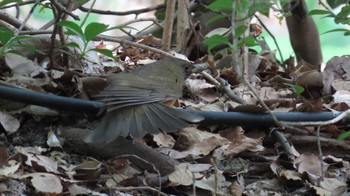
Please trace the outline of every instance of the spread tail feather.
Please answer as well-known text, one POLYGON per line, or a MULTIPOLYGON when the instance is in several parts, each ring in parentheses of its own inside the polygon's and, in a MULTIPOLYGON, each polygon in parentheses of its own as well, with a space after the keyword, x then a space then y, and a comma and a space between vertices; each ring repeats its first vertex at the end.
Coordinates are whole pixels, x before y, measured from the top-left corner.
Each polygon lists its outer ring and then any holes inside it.
POLYGON ((129 135, 136 138, 141 138, 148 133, 154 134, 159 133, 160 130, 167 132, 174 132, 180 129, 188 126, 188 122, 197 123, 201 121, 203 117, 173 108, 172 108, 160 103, 149 103, 151 104, 146 104, 126 107, 111 111, 106 113, 94 132, 85 139, 86 142, 93 142, 100 143, 104 142, 108 143, 113 141, 119 136, 125 137, 129 135))

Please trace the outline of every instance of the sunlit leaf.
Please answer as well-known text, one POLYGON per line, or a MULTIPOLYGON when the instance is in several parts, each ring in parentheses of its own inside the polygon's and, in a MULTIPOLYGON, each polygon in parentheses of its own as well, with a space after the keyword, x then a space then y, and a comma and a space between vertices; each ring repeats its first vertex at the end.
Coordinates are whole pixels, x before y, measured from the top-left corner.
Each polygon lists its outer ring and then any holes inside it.
POLYGON ((114 57, 112 51, 107 49, 100 49, 94 48, 96 49, 91 49, 106 56, 111 58, 116 59, 115 55, 114 57))
POLYGON ((86 41, 90 41, 91 40, 95 37, 101 33, 105 32, 108 27, 108 25, 101 23, 93 22, 89 24, 88 24, 85 29, 84 34, 85 32, 85 37, 86 41))
POLYGON ((0 7, 1 7, 7 4, 12 3, 18 3, 22 1, 20 0, 3 0, 1 1, 0 2, 0 7))
POLYGON ((311 10, 308 14, 309 16, 316 15, 322 15, 329 14, 329 11, 325 10, 313 9, 315 10, 311 10))
POLYGON ((320 34, 322 35, 327 33, 336 32, 342 32, 346 33, 350 31, 350 30, 343 28, 345 29, 339 28, 338 29, 334 29, 327 31, 323 33, 320 34))
POLYGON ((83 32, 79 25, 71 21, 63 20, 65 21, 60 21, 60 22, 56 24, 63 27, 64 27, 68 29, 72 32, 80 37, 84 40, 85 40, 85 37, 83 32))
POLYGON ((232 0, 217 0, 215 1, 208 6, 210 9, 218 11, 227 10, 231 10, 232 8, 232 0))

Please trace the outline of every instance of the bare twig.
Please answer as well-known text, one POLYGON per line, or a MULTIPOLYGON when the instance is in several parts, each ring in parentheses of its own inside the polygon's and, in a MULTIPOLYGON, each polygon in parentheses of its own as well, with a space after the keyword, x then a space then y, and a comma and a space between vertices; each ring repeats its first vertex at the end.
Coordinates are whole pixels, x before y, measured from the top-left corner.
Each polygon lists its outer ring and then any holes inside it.
MULTIPOLYGON (((19 6, 31 4, 35 3, 37 0, 30 0, 28 1, 23 1, 15 3, 12 3, 8 5, 1 7, 0 9, 5 9, 14 7, 19 6)), ((44 0, 39 0, 39 2, 42 2, 46 0, 44 0)))
MULTIPOLYGON (((6 21, 6 23, 7 23, 17 28, 18 28, 22 25, 22 21, 14 17, 9 15, 9 14, 4 11, 1 11, 0 9, 0 21, 6 21)), ((25 24, 23 27, 24 30, 34 30, 35 28, 25 24)))
POLYGON ((217 86, 218 87, 221 85, 219 81, 218 81, 212 76, 204 71, 203 70, 200 74, 211 83, 217 86))
POLYGON ((27 23, 30 17, 33 13, 35 8, 37 7, 37 4, 38 6, 40 2, 41 1, 37 0, 36 1, 32 7, 24 20, 21 25, 18 29, 15 34, 16 37, 19 33, 24 27, 27 23))
POLYGON ((165 52, 162 50, 152 47, 142 44, 126 40, 127 39, 122 39, 109 36, 108 36, 101 35, 97 36, 95 40, 99 40, 100 41, 102 40, 115 42, 132 46, 140 48, 151 51, 152 52, 168 57, 175 57, 172 54, 165 52))
MULTIPOLYGON (((132 10, 122 12, 110 11, 99 10, 95 9, 91 9, 91 12, 94 13, 105 15, 117 15, 121 16, 125 15, 129 15, 133 14, 138 15, 142 13, 149 12, 155 10, 157 10, 161 8, 163 8, 166 6, 163 4, 159 5, 157 5, 152 7, 142 8, 144 9, 132 10)), ((84 12, 90 11, 89 10, 89 8, 84 8, 82 5, 79 9, 84 12)))
POLYGON ((323 156, 321 144, 320 137, 320 126, 317 126, 317 143, 319 154, 320 166, 321 168, 320 169, 321 179, 322 181, 324 177, 323 173, 324 169, 323 171, 324 165, 323 158, 322 158, 323 156))
POLYGON ((247 102, 238 95, 230 88, 230 84, 222 78, 218 78, 217 80, 218 80, 223 88, 224 91, 227 96, 232 100, 238 103, 243 104, 247 104, 247 102))
POLYGON ((289 160, 294 160, 293 151, 290 144, 286 138, 281 132, 277 130, 273 130, 272 133, 272 135, 278 140, 281 145, 287 156, 289 160))

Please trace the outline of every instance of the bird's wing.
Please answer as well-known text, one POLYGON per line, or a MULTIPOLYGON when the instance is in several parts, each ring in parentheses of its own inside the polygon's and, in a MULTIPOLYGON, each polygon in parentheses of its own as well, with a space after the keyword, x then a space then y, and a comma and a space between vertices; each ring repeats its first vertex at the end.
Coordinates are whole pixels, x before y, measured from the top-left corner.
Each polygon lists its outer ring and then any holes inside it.
POLYGON ((162 102, 180 97, 182 95, 182 91, 181 86, 169 86, 169 84, 176 84, 177 81, 172 81, 171 77, 164 77, 160 76, 156 77, 141 77, 137 75, 130 73, 122 73, 115 76, 111 76, 107 78, 109 84, 103 91, 98 94, 93 96, 93 98, 105 102, 108 107, 109 111, 120 108, 130 106, 158 102, 162 102))

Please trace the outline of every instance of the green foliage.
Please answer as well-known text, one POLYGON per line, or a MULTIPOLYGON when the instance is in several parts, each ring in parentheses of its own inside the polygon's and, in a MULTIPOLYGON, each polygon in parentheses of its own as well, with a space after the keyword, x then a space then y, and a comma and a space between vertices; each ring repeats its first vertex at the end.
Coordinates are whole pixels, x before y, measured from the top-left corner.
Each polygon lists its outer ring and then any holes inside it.
POLYGON ((285 83, 285 85, 290 86, 297 95, 298 96, 299 96, 306 90, 301 86, 293 84, 285 83))
POLYGON ((203 43, 207 45, 208 47, 208 51, 209 51, 218 46, 223 44, 229 46, 229 48, 232 48, 232 45, 228 39, 228 38, 225 37, 220 35, 214 35, 212 36, 208 37, 210 38, 205 39, 203 43))
POLYGON ((6 57, 4 56, 8 53, 10 53, 19 55, 23 55, 17 50, 13 49, 15 47, 21 47, 25 48, 31 52, 33 52, 35 51, 35 47, 31 45, 27 44, 23 44, 18 41, 30 38, 32 37, 28 36, 15 36, 15 33, 11 30, 0 26, 0 46, 1 44, 0 51, 0 58, 6 57))
POLYGON ((19 0, 3 0, 1 1, 0 2, 0 7, 1 7, 7 4, 12 3, 18 3, 23 1, 19 0))
POLYGON ((69 21, 63 20, 65 21, 60 21, 57 25, 61 26, 67 29, 67 34, 79 36, 82 40, 84 44, 83 48, 80 48, 78 44, 73 42, 67 43, 67 46, 70 47, 79 48, 81 51, 81 56, 84 56, 88 51, 93 50, 109 57, 114 59, 114 57, 111 51, 106 49, 93 49, 87 50, 88 43, 93 40, 96 36, 104 32, 114 29, 119 28, 124 28, 121 26, 114 27, 112 28, 108 28, 108 25, 101 23, 93 22, 87 25, 84 30, 77 24, 71 21, 69 21))
MULTIPOLYGON (((350 12, 350 8, 349 1, 347 0, 327 0, 328 4, 333 8, 343 5, 339 13, 335 14, 327 10, 323 10, 319 9, 312 10, 307 14, 310 15, 325 15, 325 17, 333 18, 335 23, 337 24, 350 25, 350 17, 349 19, 350 12)), ((334 32, 344 32, 345 37, 350 35, 350 30, 349 32, 348 28, 339 28, 337 29, 333 29, 323 33, 324 34, 334 32)))
POLYGON ((229 17, 231 16, 227 14, 219 14, 221 15, 217 15, 215 16, 210 18, 205 24, 205 26, 209 26, 208 25, 217 21, 224 18, 229 17))
POLYGON ((217 0, 215 1, 208 6, 211 10, 217 11, 232 10, 233 1, 231 0, 217 0))
POLYGON ((337 141, 342 141, 350 136, 350 131, 346 131, 348 132, 345 132, 341 134, 337 137, 337 141))
MULTIPOLYGON (((260 0, 254 1, 247 0, 243 0, 236 4, 235 14, 238 16, 237 20, 242 20, 245 18, 250 17, 257 12, 260 12, 268 17, 271 4, 269 1, 260 0)), ((206 25, 217 21, 224 18, 231 18, 232 11, 233 7, 233 0, 216 0, 207 6, 212 11, 222 13, 215 16, 210 19, 206 22, 206 25)), ((237 47, 243 47, 245 46, 250 47, 258 45, 254 37, 252 36, 248 36, 246 37, 242 36, 248 27, 244 25, 238 25, 235 30, 235 34, 236 38, 240 38, 237 43, 237 47)), ((209 37, 205 39, 203 43, 207 45, 209 51, 216 47, 220 45, 227 45, 231 53, 233 49, 233 45, 230 42, 228 38, 221 35, 216 34, 209 37)))
POLYGON ((333 9, 341 5, 345 4, 349 4, 349 0, 327 0, 328 5, 333 9))

